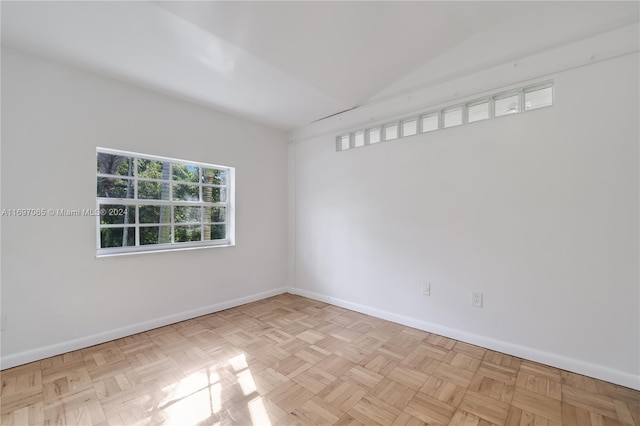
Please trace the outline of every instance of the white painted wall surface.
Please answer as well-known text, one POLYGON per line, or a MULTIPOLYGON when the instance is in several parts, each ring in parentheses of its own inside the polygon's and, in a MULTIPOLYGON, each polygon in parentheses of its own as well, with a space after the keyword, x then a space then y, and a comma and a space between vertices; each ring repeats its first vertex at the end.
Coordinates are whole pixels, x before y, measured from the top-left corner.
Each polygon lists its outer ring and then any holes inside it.
POLYGON ((335 152, 335 134, 300 142, 295 147, 296 292, 315 297, 489 347, 640 389, 639 193, 638 164, 639 144, 638 53, 553 75, 556 99, 553 107, 439 131, 339 153, 335 152), (471 291, 484 292, 484 308, 471 307, 471 291), (431 296, 421 295, 421 281, 431 282, 431 296))
POLYGON ((236 247, 229 247, 95 259, 95 218, 89 217, 2 218, 2 311, 7 317, 7 327, 2 333, 2 368, 194 316, 283 291, 287 265, 287 149, 285 133, 130 85, 4 48, 2 52, 2 208, 95 208, 95 151, 97 146, 226 165, 236 167, 236 247))

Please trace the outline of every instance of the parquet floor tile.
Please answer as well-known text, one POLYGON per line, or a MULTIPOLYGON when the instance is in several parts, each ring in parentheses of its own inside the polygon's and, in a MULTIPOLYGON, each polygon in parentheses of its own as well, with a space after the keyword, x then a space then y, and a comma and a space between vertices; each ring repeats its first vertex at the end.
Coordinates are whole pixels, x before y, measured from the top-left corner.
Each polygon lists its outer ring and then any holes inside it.
POLYGON ((510 403, 512 399, 515 388, 515 385, 510 385, 498 380, 478 374, 476 374, 470 384, 468 390, 470 390, 497 400, 503 402, 510 403))
POLYGON ((372 395, 368 394, 362 398, 351 408, 347 414, 366 425, 391 425, 396 418, 401 414, 401 410, 372 395))
POLYGON ((405 409, 406 412, 419 419, 429 424, 448 424, 456 411, 456 408, 450 405, 440 401, 422 392, 417 392, 405 409))
MULTIPOLYGON (((477 416, 467 412, 459 409, 454 414, 449 424, 451 426, 491 426, 494 424, 487 421, 477 416)), ((520 426, 519 423, 516 425, 520 426)))
POLYGON ((301 407, 315 395, 312 392, 308 390, 301 385, 292 381, 287 381, 265 395, 272 401, 277 404, 280 408, 289 413, 301 407))
POLYGON ((301 407, 290 413, 302 424, 308 425, 311 424, 335 424, 344 413, 341 411, 317 396, 315 396, 309 400, 301 407))
POLYGON ((419 390, 423 385, 430 375, 401 365, 394 369, 389 373, 388 377, 413 389, 419 390))
POLYGON ((383 376, 387 376, 399 363, 398 361, 378 352, 372 352, 363 359, 361 363, 367 369, 383 376))
POLYGON ((327 386, 334 382, 337 378, 324 370, 314 366, 292 379, 295 382, 301 385, 316 395, 327 386))
POLYGON ((561 403, 560 401, 522 388, 516 387, 511 404, 516 407, 551 420, 561 422, 561 403))
POLYGON ((1 371, 0 407, 1 425, 188 425, 345 425, 558 426, 640 426, 640 392, 634 390, 443 337, 298 296, 285 294, 6 370, 1 371))
POLYGON ((504 424, 508 416, 509 408, 509 404, 497 401, 491 398, 473 391, 467 391, 459 407, 462 410, 494 424, 504 424))
POLYGON ((464 388, 468 387, 474 375, 474 373, 470 371, 450 365, 445 362, 441 362, 439 366, 434 370, 433 375, 437 377, 447 381, 455 384, 464 388))
POLYGON ((429 376, 422 387, 420 388, 420 392, 424 393, 445 403, 454 407, 458 407, 466 392, 466 389, 462 387, 438 378, 434 376, 429 376))
POLYGON ((507 385, 515 385, 517 380, 519 370, 499 365, 488 363, 484 363, 480 365, 477 371, 477 375, 493 379, 496 381, 501 382, 507 385))
POLYGON ((404 411, 395 419, 395 420, 392 426, 423 426, 427 424, 421 420, 411 415, 404 411))
POLYGON ((318 393, 318 396, 322 398, 337 409, 346 412, 362 398, 368 393, 356 386, 338 379, 318 393))
POLYGON ((417 391, 399 383, 387 378, 383 378, 370 392, 370 394, 401 410, 405 408, 407 404, 415 395, 417 391))

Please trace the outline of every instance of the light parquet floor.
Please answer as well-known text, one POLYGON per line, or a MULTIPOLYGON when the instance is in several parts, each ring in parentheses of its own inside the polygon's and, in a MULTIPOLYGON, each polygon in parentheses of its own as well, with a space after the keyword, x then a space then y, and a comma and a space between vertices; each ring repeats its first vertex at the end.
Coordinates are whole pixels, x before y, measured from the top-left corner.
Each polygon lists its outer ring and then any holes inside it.
POLYGON ((640 426, 640 392, 442 337, 298 296, 286 294, 2 371, 1 410, 2 425, 68 424, 89 425, 169 424, 174 425, 285 425, 304 424, 375 425, 469 425, 552 426, 557 425, 602 426, 625 425, 640 426))

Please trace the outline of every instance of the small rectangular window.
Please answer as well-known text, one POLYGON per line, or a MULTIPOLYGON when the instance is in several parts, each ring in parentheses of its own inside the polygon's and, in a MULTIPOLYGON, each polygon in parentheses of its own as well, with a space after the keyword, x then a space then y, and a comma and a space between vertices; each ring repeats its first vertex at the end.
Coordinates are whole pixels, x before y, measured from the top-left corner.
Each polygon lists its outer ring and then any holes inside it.
POLYGON ((350 149, 350 135, 343 135, 338 138, 338 147, 340 151, 342 151, 350 149))
POLYGON ((368 143, 371 144, 377 143, 381 141, 381 130, 378 126, 378 128, 374 128, 370 129, 367 130, 368 139, 368 143))
MULTIPOLYGON (((336 140, 337 150, 339 151, 427 132, 518 113, 554 105, 554 81, 545 81, 518 88, 510 88, 498 93, 482 95, 481 99, 471 100, 464 104, 442 105, 438 111, 427 112, 423 115, 397 119, 389 117, 389 120, 397 120, 383 125, 353 132, 349 135, 339 135, 336 140)), ((113 192, 104 196, 118 198, 132 196, 128 190, 132 177, 127 174, 127 170, 123 168, 116 174, 106 177, 102 184, 108 187, 113 192)), ((145 185, 136 190, 140 197, 166 200, 175 196, 161 192, 154 179, 138 179, 145 185)), ((191 180, 186 176, 176 188, 181 190, 179 196, 190 197, 189 186, 191 180)))
POLYGON ((384 127, 384 140, 386 141, 398 138, 398 124, 396 123, 392 123, 394 124, 389 124, 385 126, 384 127))
POLYGON ((468 105, 467 109, 468 115, 468 122, 470 123, 478 121, 487 119, 490 117, 489 112, 489 105, 490 107, 489 101, 484 101, 482 102, 468 105))
POLYGON ((438 129, 438 113, 431 113, 421 117, 421 132, 428 132, 433 131, 438 129))
POLYGON ((409 136, 417 134, 417 119, 410 119, 402 122, 402 136, 409 136))
POLYGON ((495 117, 518 113, 520 109, 519 106, 519 94, 514 94, 508 96, 495 99, 494 108, 495 106, 495 117))
POLYGON ((444 115, 444 127, 446 128, 462 124, 462 107, 458 107, 450 109, 444 110, 443 117, 444 115))
POLYGON ((99 148, 97 148, 97 187, 96 200, 97 252, 97 256, 200 247, 230 245, 234 242, 233 192, 234 172, 233 168, 99 148))
POLYGON ((525 91, 525 109, 526 111, 548 106, 553 105, 553 86, 543 88, 533 89, 525 91))

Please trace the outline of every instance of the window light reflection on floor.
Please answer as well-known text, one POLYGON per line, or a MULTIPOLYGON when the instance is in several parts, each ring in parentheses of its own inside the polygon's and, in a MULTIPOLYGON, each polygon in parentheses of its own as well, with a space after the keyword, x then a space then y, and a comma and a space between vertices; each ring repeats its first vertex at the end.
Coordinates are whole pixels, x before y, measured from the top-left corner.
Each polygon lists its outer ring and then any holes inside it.
MULTIPOLYGON (((239 385, 243 395, 250 396, 258 391, 254 379, 247 362, 245 354, 239 354, 216 368, 223 368, 229 365, 233 370, 237 380, 237 385, 221 379, 219 373, 209 368, 193 373, 176 383, 162 389, 166 396, 157 407, 161 414, 162 421, 171 424, 197 424, 206 420, 222 420, 222 409, 223 393, 235 391, 230 387, 239 385)), ((271 426, 271 422, 262 397, 256 394, 256 397, 247 402, 247 408, 253 425, 271 426)))
POLYGON ((253 377, 250 371, 247 369, 237 374, 236 376, 244 394, 245 395, 249 395, 253 393, 257 390, 253 377))
POLYGON ((169 423, 182 424, 195 424, 211 417, 220 411, 222 407, 221 401, 222 387, 218 373, 208 370, 200 371, 192 374, 181 380, 177 383, 164 388, 163 391, 168 392, 167 396, 159 405, 158 409, 161 410, 164 420, 169 423))
POLYGON ((262 402, 262 397, 258 396, 258 397, 250 401, 248 404, 250 414, 253 425, 258 425, 271 426, 271 423, 263 401, 262 402))

